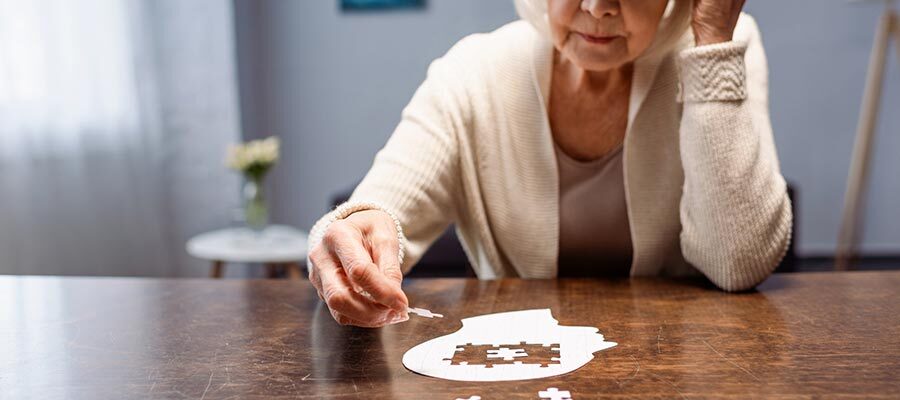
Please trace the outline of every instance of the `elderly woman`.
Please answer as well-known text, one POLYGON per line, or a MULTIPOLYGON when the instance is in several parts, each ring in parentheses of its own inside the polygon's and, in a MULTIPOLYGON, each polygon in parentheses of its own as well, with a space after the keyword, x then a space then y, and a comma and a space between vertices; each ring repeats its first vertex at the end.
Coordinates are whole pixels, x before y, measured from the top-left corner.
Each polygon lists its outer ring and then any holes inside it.
POLYGON ((451 222, 456 224, 463 246, 479 278, 553 278, 559 276, 630 276, 702 274, 723 290, 736 291, 753 287, 768 276, 786 253, 792 226, 791 206, 780 171, 768 116, 766 59, 757 26, 751 17, 741 13, 744 0, 516 0, 521 20, 490 33, 467 36, 429 67, 427 77, 403 112, 401 122, 348 202, 325 216, 312 229, 310 245, 310 279, 339 323, 374 327, 405 320, 408 301, 401 288, 402 276, 451 222))

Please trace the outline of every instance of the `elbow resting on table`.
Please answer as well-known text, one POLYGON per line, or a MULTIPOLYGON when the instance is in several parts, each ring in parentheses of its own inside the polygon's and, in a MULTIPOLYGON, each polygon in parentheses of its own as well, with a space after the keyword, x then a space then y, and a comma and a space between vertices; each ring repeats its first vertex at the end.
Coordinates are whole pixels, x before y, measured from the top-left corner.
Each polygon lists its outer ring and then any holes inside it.
POLYGON ((703 273, 719 288, 728 292, 738 292, 752 289, 769 277, 782 261, 789 248, 793 226, 793 216, 788 206, 765 233, 760 233, 747 240, 735 240, 710 246, 701 246, 697 247, 687 246, 682 240, 682 250, 687 260, 703 273))
POLYGON ((750 290, 754 288, 768 278, 777 267, 784 255, 782 254, 776 258, 756 261, 751 263, 743 262, 727 262, 720 266, 725 272, 718 276, 711 275, 707 275, 714 284, 722 290, 728 292, 738 292, 750 290))

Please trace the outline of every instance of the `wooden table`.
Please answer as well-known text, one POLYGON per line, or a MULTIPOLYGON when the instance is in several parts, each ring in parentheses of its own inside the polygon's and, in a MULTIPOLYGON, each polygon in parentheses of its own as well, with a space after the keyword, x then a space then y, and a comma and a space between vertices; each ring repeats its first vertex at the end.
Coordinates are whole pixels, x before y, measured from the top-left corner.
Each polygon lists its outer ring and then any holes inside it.
POLYGON ((571 391, 575 399, 610 397, 701 398, 900 397, 900 272, 777 274, 753 293, 725 294, 701 283, 647 279, 615 281, 585 280, 542 281, 408 280, 404 285, 413 304, 446 314, 446 318, 433 320, 415 317, 408 322, 378 330, 337 326, 306 281, 180 280, 100 278, 0 277, 0 397, 5 399, 244 398, 454 399, 479 394, 484 399, 536 399, 538 391, 554 386, 571 391), (563 325, 593 325, 619 346, 595 354, 595 359, 570 375, 546 379, 498 383, 451 382, 417 375, 402 367, 401 355, 416 343, 457 330, 460 318, 493 312, 549 307, 563 325))

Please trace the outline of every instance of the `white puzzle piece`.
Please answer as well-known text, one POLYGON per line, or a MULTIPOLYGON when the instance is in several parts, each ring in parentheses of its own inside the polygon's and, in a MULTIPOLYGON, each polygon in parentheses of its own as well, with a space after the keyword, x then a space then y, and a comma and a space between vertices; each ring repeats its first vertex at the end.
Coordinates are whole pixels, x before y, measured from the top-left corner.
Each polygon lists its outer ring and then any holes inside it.
POLYGON ((570 391, 560 391, 556 388, 552 387, 544 391, 539 391, 538 395, 541 399, 558 400, 575 400, 571 396, 570 391))
POLYGON ((466 381, 502 381, 532 379, 559 375, 574 371, 593 359, 593 353, 616 346, 615 342, 604 341, 603 335, 595 327, 562 326, 553 318, 549 309, 536 309, 483 315, 464 319, 462 328, 451 334, 429 340, 414 347, 404 354, 402 362, 408 369, 424 375, 451 380, 466 381))
POLYGON ((433 313, 429 310, 421 308, 407 307, 407 312, 413 314, 423 317, 430 318, 443 318, 442 314, 433 313))

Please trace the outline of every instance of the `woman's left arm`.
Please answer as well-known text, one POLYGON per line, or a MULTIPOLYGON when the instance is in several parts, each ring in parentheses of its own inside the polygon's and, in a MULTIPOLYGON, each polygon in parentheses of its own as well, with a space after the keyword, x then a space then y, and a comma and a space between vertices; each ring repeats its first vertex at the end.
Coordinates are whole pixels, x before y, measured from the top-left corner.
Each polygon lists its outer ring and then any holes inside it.
MULTIPOLYGON (((725 41, 698 31, 696 13, 694 30, 698 46, 682 51, 678 56, 682 87, 683 112, 680 130, 680 149, 685 178, 680 211, 682 225, 681 248, 686 260, 705 274, 711 281, 724 290, 735 291, 752 288, 770 275, 785 254, 790 240, 793 217, 784 179, 780 172, 768 111, 768 83, 766 59, 757 26, 749 15, 741 14, 738 7, 734 40, 729 32, 725 41)), ((708 0, 699 0, 698 9, 704 3, 713 4, 708 0)))

